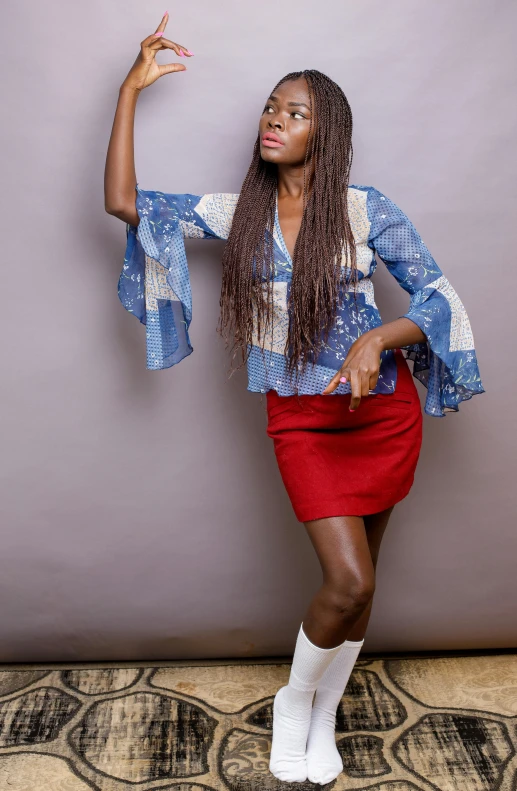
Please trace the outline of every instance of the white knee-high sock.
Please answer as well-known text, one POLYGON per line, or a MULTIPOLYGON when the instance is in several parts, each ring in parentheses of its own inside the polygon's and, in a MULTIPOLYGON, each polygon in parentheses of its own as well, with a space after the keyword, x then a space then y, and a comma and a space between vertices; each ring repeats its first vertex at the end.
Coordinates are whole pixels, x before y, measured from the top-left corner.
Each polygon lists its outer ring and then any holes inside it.
POLYGON ((311 720, 307 743, 306 759, 307 763, 307 776, 310 781, 324 785, 337 777, 343 769, 343 763, 335 741, 335 722, 337 709, 364 641, 350 641, 346 640, 338 653, 327 668, 318 685, 311 714, 311 720))
POLYGON ((311 720, 312 700, 321 678, 327 668, 344 644, 327 649, 317 646, 311 642, 305 634, 302 622, 297 639, 288 684, 280 688, 275 697, 273 707, 273 737, 269 767, 272 774, 281 780, 291 782, 302 782, 307 779, 306 744, 311 720))

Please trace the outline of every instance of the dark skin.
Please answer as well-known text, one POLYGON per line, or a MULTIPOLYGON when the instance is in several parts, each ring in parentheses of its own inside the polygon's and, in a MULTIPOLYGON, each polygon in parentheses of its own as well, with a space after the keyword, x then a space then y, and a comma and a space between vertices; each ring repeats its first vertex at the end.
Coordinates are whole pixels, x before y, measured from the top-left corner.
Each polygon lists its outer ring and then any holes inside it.
POLYGON ((375 588, 375 575, 381 541, 394 505, 378 513, 362 516, 338 516, 309 521, 304 523, 321 565, 323 577, 323 583, 309 605, 303 620, 303 628, 309 639, 320 647, 329 648, 339 645, 346 639, 354 641, 362 640, 365 635, 371 612, 375 588))
MULTIPOLYGON (((374 514, 359 516, 339 516, 310 521, 304 523, 321 565, 323 576, 323 584, 311 602, 303 620, 304 631, 311 641, 321 647, 330 648, 340 644, 346 639, 357 641, 363 639, 371 613, 375 583, 375 574, 382 537, 394 506, 374 514)), ((313 117, 312 131, 309 90, 305 77, 281 84, 268 99, 259 123, 262 158, 277 165, 278 175, 278 216, 285 243, 292 258, 303 215, 303 168, 309 134, 317 134, 317 118, 313 117), (284 146, 272 149, 262 144, 262 135, 268 131, 276 132, 284 146)), ((354 410, 376 385, 380 367, 380 351, 426 340, 426 336, 415 323, 406 318, 400 318, 362 334, 353 344, 341 367, 323 391, 323 396, 332 393, 338 386, 342 376, 351 382, 350 408, 354 410)), ((311 191, 315 163, 308 158, 306 165, 306 176, 309 195, 311 191)))
MULTIPOLYGON (((296 241, 301 225, 303 210, 303 167, 308 140, 311 114, 309 108, 311 104, 306 78, 284 82, 268 100, 259 123, 260 139, 266 131, 274 131, 285 145, 278 148, 267 147, 261 143, 261 155, 263 159, 277 164, 278 180, 278 211, 280 226, 289 252, 292 259, 296 241)), ((359 407, 362 397, 366 397, 375 387, 379 375, 381 350, 392 349, 426 340, 426 336, 414 322, 404 317, 388 323, 362 334, 352 345, 341 367, 327 385, 322 394, 330 394, 338 387, 341 377, 346 377, 351 386, 350 408, 354 410, 359 407)), ((309 159, 306 165, 309 195, 311 191, 315 164, 309 159)), ((313 119, 313 133, 317 134, 317 119, 313 119)))
POLYGON ((134 159, 134 120, 137 101, 141 92, 166 74, 185 72, 187 67, 182 63, 157 64, 155 59, 158 52, 162 50, 170 50, 183 60, 194 55, 186 47, 166 38, 164 33, 169 17, 165 14, 154 32, 141 41, 140 50, 131 68, 121 86, 107 153, 104 178, 105 210, 125 222, 137 227, 140 221, 136 208, 136 175, 134 159))
MULTIPOLYGON (((359 640, 363 638, 370 615, 375 584, 375 571, 382 537, 393 507, 376 514, 360 516, 339 516, 306 522, 305 526, 322 567, 323 584, 309 606, 303 621, 305 634, 317 645, 328 649, 346 640, 359 640)), ((141 42, 137 57, 121 86, 107 154, 104 183, 106 211, 135 227, 140 221, 135 207, 136 176, 134 160, 134 118, 137 100, 141 91, 166 74, 185 71, 184 63, 156 64, 155 57, 158 51, 169 48, 180 57, 192 57, 187 48, 166 38, 164 32, 169 18, 166 13, 155 31, 141 42)), ((261 144, 261 157, 278 165, 278 214, 284 240, 292 259, 303 215, 303 169, 311 119, 308 85, 304 78, 283 83, 268 100, 259 122, 260 137, 266 131, 274 131, 285 145, 273 149, 261 144)), ((356 409, 377 383, 381 350, 395 348, 426 340, 418 325, 406 318, 400 318, 362 334, 353 344, 340 369, 324 389, 323 394, 333 393, 344 375, 351 383, 351 409, 356 409)), ((314 162, 309 159, 306 164, 306 176, 309 195, 312 188, 314 162)), ((317 134, 317 118, 313 117, 312 134, 317 134)))

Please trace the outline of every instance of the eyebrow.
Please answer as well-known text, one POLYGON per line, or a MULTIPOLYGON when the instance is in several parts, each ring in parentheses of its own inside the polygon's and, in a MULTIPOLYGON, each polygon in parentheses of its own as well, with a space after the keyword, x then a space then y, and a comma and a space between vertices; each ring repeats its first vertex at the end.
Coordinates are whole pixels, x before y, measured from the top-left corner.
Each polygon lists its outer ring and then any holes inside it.
MULTIPOLYGON (((310 108, 304 103, 288 102, 287 105, 290 106, 302 106, 306 107, 310 112, 310 108)), ((268 100, 278 101, 278 97, 271 95, 268 100)))

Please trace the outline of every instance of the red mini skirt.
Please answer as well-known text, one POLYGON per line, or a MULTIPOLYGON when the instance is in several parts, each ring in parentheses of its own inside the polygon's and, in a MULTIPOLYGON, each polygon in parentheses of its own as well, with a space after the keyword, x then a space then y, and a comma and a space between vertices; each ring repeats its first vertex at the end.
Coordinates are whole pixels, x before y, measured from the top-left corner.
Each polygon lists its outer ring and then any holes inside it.
POLYGON ((365 515, 379 512, 402 500, 411 488, 421 447, 423 418, 419 397, 412 373, 401 349, 394 349, 397 365, 397 379, 394 393, 375 393, 363 397, 356 411, 349 412, 351 394, 280 396, 275 390, 267 390, 267 435, 273 439, 275 454, 282 479, 297 518, 301 522, 339 515, 365 515))

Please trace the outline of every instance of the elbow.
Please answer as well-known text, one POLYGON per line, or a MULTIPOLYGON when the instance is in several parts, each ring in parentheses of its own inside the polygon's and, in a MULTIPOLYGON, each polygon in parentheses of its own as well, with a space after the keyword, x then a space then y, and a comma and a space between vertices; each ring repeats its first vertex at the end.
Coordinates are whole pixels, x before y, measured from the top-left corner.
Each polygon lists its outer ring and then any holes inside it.
POLYGON ((117 202, 111 202, 105 201, 104 207, 106 212, 111 215, 117 216, 117 215, 126 211, 128 207, 127 203, 117 202))
POLYGON ((134 221, 137 217, 135 196, 133 193, 130 197, 118 193, 109 195, 107 191, 104 192, 104 204, 105 212, 109 214, 117 217, 130 215, 134 221))
POLYGON ((125 223, 134 226, 139 226, 140 218, 134 205, 130 206, 126 205, 125 206, 115 207, 112 205, 105 204, 105 211, 109 214, 116 217, 125 223))

